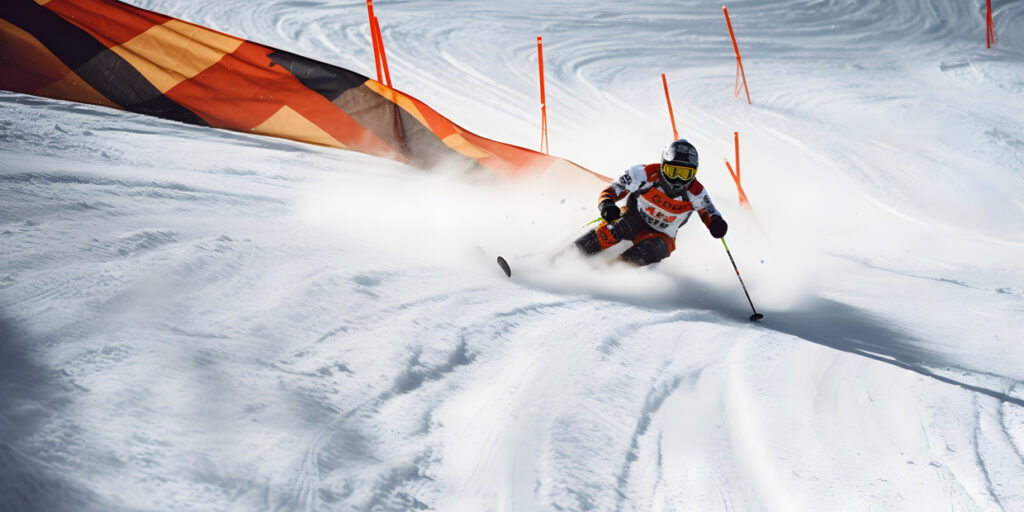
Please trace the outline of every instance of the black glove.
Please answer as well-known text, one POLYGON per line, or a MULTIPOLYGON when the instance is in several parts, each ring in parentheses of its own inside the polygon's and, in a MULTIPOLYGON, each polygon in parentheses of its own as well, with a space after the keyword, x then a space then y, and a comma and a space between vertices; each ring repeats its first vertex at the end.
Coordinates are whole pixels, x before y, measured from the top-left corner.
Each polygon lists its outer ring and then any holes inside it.
POLYGON ((726 234, 728 227, 726 221, 719 216, 714 216, 711 220, 709 224, 709 230, 711 234, 714 238, 722 238, 726 234))
POLYGON ((604 200, 599 206, 600 215, 602 219, 608 222, 614 221, 620 218, 621 214, 620 208, 611 200, 604 200))

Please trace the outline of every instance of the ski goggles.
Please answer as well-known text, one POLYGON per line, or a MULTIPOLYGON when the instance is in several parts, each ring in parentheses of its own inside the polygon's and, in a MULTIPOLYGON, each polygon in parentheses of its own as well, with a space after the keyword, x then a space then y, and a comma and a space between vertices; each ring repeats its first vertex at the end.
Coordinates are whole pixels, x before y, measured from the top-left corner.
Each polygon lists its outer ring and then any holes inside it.
POLYGON ((683 166, 665 163, 667 164, 662 164, 662 171, 664 175, 670 179, 690 180, 694 178, 697 169, 694 167, 683 166))

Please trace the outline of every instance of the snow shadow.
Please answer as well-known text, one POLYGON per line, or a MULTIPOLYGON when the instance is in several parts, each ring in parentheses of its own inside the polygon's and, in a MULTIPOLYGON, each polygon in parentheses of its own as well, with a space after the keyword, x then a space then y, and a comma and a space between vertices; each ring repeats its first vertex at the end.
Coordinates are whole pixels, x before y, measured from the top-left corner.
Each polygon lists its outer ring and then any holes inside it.
POLYGON ((55 372, 33 361, 25 348, 34 341, 6 317, 0 316, 0 411, 0 509, 24 511, 61 510, 112 510, 116 508, 101 502, 96 495, 52 473, 53 461, 39 460, 43 454, 32 453, 34 448, 46 444, 50 460, 59 450, 60 439, 33 439, 46 424, 60 417, 69 399, 54 378, 55 372))
POLYGON ((790 311, 771 312, 762 322, 763 327, 795 336, 814 343, 879 361, 973 392, 989 396, 1002 402, 1024 407, 1024 400, 999 391, 979 386, 934 373, 930 368, 949 368, 957 366, 940 353, 926 349, 921 341, 891 326, 881 317, 849 305, 816 296, 790 311))
MULTIPOLYGON (((1009 395, 1003 392, 935 373, 932 369, 959 368, 955 362, 942 353, 928 348, 928 344, 899 328, 894 322, 876 314, 844 303, 813 295, 785 310, 757 309, 766 317, 753 325, 796 337, 820 345, 895 366, 973 392, 991 397, 1002 402, 1024 407, 1024 399, 1009 395)), ((710 309, 720 316, 742 323, 750 323, 748 318, 751 312, 738 283, 735 290, 717 289, 690 278, 672 276, 677 286, 684 290, 701 290, 701 293, 685 292, 680 294, 678 305, 685 308, 710 309)))
MULTIPOLYGON (((657 279, 666 281, 667 285, 655 289, 648 287, 639 292, 629 290, 630 284, 620 279, 616 288, 604 286, 585 286, 578 281, 546 282, 542 280, 524 279, 533 287, 560 294, 582 292, 594 298, 619 302, 646 309, 679 312, 670 321, 702 321, 716 323, 728 321, 790 335, 812 343, 875 360, 1011 404, 1024 407, 1024 399, 935 373, 932 369, 960 368, 946 354, 927 348, 928 344, 903 331, 892 321, 869 311, 823 297, 811 296, 784 310, 774 310, 764 304, 756 310, 766 316, 757 323, 750 322, 751 309, 738 282, 730 286, 706 282, 692 277, 659 271, 657 279)), ((646 281, 645 270, 632 269, 619 272, 623 278, 632 278, 634 283, 646 281)))
MULTIPOLYGON (((901 330, 891 321, 874 313, 830 299, 814 296, 805 299, 787 310, 757 309, 766 317, 753 325, 796 337, 820 345, 895 366, 973 392, 991 397, 1002 402, 1024 407, 1024 399, 1012 396, 1000 391, 979 386, 936 373, 931 369, 957 368, 957 364, 942 353, 927 348, 928 344, 901 330)), ((677 304, 681 307, 713 310, 718 315, 738 322, 749 323, 750 309, 743 309, 745 299, 738 285, 734 294, 723 290, 708 289, 700 294, 682 293, 677 304)), ((680 287, 693 289, 708 288, 695 280, 676 276, 675 280, 680 287)))

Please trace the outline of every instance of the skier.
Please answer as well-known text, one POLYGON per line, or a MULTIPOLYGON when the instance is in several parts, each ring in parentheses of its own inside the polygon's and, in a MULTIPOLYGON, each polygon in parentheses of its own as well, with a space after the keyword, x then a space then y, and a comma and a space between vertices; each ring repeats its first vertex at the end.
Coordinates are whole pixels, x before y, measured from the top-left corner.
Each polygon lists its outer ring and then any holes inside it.
POLYGON ((629 168, 619 179, 603 190, 599 197, 599 209, 602 221, 597 228, 585 234, 575 241, 575 246, 586 255, 592 255, 627 240, 634 244, 618 258, 641 267, 663 260, 674 251, 676 233, 695 210, 714 238, 722 238, 726 233, 728 225, 714 206, 710 197, 695 177, 699 162, 696 148, 684 138, 669 144, 663 151, 661 164, 636 165, 629 168), (621 210, 615 203, 628 195, 628 200, 621 210))

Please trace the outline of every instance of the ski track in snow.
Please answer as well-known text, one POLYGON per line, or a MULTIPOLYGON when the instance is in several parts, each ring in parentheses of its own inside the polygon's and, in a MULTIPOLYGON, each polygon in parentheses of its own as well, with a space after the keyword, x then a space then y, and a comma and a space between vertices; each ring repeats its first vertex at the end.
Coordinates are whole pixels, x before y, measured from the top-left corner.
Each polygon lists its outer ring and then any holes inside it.
MULTIPOLYGON (((984 1, 745 0, 729 4, 754 105, 732 97, 735 62, 719 3, 391 1, 376 3, 394 84, 478 134, 527 147, 537 145, 536 36, 544 36, 551 151, 612 177, 627 165, 655 160, 669 133, 659 73, 667 74, 680 133, 697 143, 703 158, 701 178, 730 222, 729 243, 764 321, 750 325, 742 292, 722 251, 696 224, 682 230, 678 254, 655 269, 595 268, 569 260, 551 269, 523 256, 509 281, 493 266, 494 253, 513 257, 564 243, 594 216, 595 190, 556 191, 465 183, 366 156, 9 93, 0 93, 0 506, 0 510, 934 510, 1024 510, 1024 345, 1024 225, 1020 197, 1024 190, 1024 6, 994 0, 999 44, 985 50, 984 1), (732 160, 732 131, 740 132, 744 184, 755 214, 741 210, 721 158, 732 160), (382 190, 403 208, 380 208, 382 190)), ((372 75, 372 59, 364 2, 324 0, 268 1, 131 0, 133 4, 372 75)))

